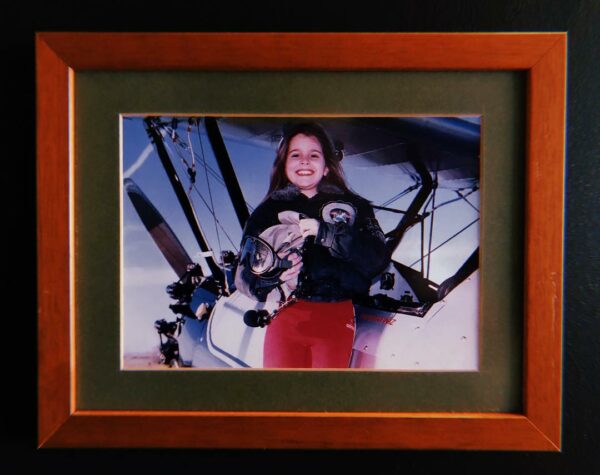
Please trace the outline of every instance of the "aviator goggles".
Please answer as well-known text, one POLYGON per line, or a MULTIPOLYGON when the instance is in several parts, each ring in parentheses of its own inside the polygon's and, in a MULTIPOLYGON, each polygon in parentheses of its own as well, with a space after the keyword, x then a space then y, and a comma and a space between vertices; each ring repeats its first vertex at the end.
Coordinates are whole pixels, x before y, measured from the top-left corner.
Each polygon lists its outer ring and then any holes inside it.
POLYGON ((259 237, 248 236, 245 240, 241 250, 240 258, 240 262, 244 262, 251 272, 261 278, 267 279, 277 277, 287 269, 292 268, 292 262, 287 259, 287 256, 294 252, 300 255, 300 251, 296 248, 289 248, 284 258, 279 257, 278 253, 287 246, 283 246, 279 251, 275 251, 269 243, 259 237))

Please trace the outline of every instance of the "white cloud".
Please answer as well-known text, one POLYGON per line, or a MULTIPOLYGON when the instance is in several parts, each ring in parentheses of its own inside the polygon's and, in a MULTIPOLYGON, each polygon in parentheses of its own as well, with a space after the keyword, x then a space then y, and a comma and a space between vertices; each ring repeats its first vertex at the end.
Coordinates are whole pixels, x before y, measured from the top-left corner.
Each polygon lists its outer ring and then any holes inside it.
POLYGON ((124 172, 124 178, 130 178, 132 174, 136 172, 144 163, 148 157, 149 157, 153 150, 153 146, 150 142, 144 149, 140 154, 133 165, 131 165, 129 169, 124 172))

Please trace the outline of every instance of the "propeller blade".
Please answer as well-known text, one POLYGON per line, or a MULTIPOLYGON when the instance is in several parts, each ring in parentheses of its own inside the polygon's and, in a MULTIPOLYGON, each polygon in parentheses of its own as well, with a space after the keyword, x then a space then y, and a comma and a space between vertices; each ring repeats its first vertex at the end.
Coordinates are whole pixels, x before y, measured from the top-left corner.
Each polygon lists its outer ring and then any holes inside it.
POLYGON ((165 258, 180 279, 189 265, 194 263, 171 228, 159 212, 131 178, 126 178, 124 181, 124 187, 132 203, 142 222, 165 258))

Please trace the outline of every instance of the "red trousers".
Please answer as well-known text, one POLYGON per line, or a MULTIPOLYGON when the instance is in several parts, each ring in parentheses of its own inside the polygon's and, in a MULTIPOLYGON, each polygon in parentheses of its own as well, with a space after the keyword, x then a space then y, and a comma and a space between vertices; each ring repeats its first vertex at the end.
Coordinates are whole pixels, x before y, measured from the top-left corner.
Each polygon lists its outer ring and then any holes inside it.
POLYGON ((300 300, 282 311, 271 323, 267 328, 264 345, 264 360, 263 364, 265 368, 349 368, 355 331, 354 308, 351 301, 333 302, 312 302, 300 300))

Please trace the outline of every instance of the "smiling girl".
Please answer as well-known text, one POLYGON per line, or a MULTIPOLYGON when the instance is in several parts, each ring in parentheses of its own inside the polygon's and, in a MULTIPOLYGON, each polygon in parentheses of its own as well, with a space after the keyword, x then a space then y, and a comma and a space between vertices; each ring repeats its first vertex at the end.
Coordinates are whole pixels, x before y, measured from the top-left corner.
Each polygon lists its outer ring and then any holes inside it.
POLYGON ((297 123, 287 129, 279 146, 273 167, 269 190, 265 198, 249 218, 244 231, 242 247, 252 251, 241 254, 236 281, 237 289, 259 301, 265 301, 271 292, 292 293, 298 300, 283 309, 268 327, 265 338, 263 367, 270 368, 343 368, 349 366, 355 329, 353 297, 368 293, 372 279, 385 269, 390 259, 383 234, 368 201, 350 191, 344 180, 339 158, 325 130, 315 122, 297 123), (282 222, 287 225, 284 229, 300 250, 296 251, 289 246, 282 251, 274 236, 281 236, 282 222), (265 255, 258 250, 257 246, 271 246, 277 256, 268 261, 273 265, 266 265, 265 255))

